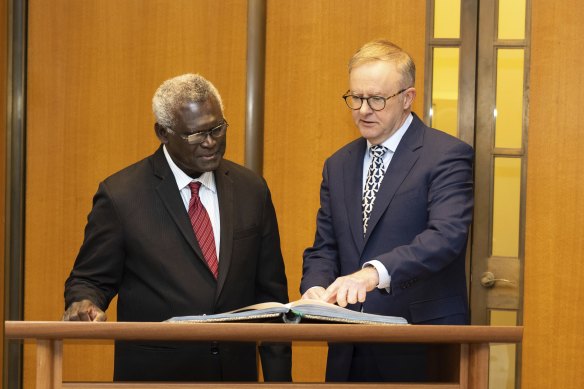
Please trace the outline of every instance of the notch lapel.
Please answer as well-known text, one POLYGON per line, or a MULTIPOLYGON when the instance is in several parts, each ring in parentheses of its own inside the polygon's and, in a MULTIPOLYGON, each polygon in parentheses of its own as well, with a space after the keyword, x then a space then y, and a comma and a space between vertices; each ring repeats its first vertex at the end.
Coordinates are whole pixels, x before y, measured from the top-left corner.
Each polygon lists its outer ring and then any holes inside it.
POLYGON ((422 124, 414 114, 414 120, 404 135, 397 148, 388 167, 376 196, 365 237, 364 244, 366 244, 381 217, 389 206, 395 194, 405 179, 408 175, 418 159, 421 151, 423 138, 423 131, 422 124))
POLYGON ((232 259, 233 240, 234 228, 234 204, 233 183, 229 175, 229 171, 222 162, 219 167, 215 172, 215 180, 217 189, 220 217, 220 237, 219 268, 218 273, 217 286, 215 298, 217 300, 225 283, 232 259))
POLYGON ((364 247, 363 230, 362 203, 363 160, 367 145, 366 140, 362 138, 353 143, 353 147, 349 148, 347 157, 344 162, 343 169, 343 178, 345 201, 345 206, 349 223, 349 227, 355 244, 360 254, 364 247))
POLYGON ((153 156, 152 159, 154 174, 161 180, 156 187, 156 192, 179 230, 194 251, 199 260, 203 261, 207 268, 207 265, 197 241, 191 224, 178 189, 176 181, 172 172, 166 160, 161 146, 153 156))

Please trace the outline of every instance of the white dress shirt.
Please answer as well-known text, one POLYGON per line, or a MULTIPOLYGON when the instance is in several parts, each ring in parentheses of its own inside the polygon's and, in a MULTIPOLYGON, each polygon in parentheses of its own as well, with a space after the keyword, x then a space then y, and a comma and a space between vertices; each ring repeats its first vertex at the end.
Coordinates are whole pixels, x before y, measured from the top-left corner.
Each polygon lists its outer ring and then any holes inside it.
MULTIPOLYGON (((407 129, 413 120, 413 116, 409 114, 402 126, 392 135, 385 141, 381 145, 385 146, 388 150, 383 156, 384 171, 386 171, 399 144, 407 129)), ((387 269, 380 261, 374 259, 364 263, 363 267, 371 266, 375 267, 379 275, 379 283, 377 287, 380 289, 384 289, 389 290, 391 278, 387 269)), ((369 167, 372 161, 369 151, 372 145, 368 140, 367 143, 367 149, 364 157, 363 172, 362 191, 364 191, 369 167)), ((373 205, 375 208, 375 203, 373 205)))
POLYGON ((213 231, 218 261, 219 259, 220 235, 220 217, 218 199, 215 181, 213 172, 204 172, 200 177, 193 179, 180 169, 174 162, 170 156, 165 146, 163 146, 164 154, 174 176, 187 213, 188 213, 189 204, 191 197, 191 191, 189 185, 192 182, 201 182, 201 186, 199 192, 200 199, 209 216, 213 231))

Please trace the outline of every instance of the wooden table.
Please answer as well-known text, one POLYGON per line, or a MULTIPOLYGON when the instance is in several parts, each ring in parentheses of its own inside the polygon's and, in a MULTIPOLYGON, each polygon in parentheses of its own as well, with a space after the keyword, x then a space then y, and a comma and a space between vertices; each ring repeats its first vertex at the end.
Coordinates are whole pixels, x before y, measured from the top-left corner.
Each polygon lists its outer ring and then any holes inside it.
POLYGON ((324 383, 118 383, 71 383, 62 381, 62 362, 63 340, 70 339, 160 340, 171 341, 248 341, 252 342, 273 341, 279 342, 288 341, 369 342, 443 344, 455 345, 460 348, 456 382, 422 383, 365 384, 355 383, 341 384, 346 389, 365 388, 422 389, 438 388, 443 389, 488 389, 488 377, 489 343, 521 343, 524 327, 462 326, 373 325, 338 324, 218 323, 167 323, 103 322, 99 323, 75 322, 5 321, 5 338, 10 339, 35 339, 37 344, 36 389, 85 388, 101 389, 122 388, 222 388, 227 387, 250 388, 254 387, 291 389, 330 386, 324 383))

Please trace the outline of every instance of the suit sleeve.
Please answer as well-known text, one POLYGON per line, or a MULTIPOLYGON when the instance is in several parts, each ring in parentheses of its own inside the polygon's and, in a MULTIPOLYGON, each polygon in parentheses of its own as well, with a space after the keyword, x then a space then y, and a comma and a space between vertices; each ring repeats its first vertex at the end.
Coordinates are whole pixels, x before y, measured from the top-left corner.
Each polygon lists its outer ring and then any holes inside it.
POLYGON ((392 286, 424 279, 442 270, 454 260, 463 258, 468 236, 469 227, 472 219, 473 203, 473 189, 472 166, 473 152, 471 147, 462 142, 456 142, 453 147, 442 153, 442 157, 438 159, 428 175, 428 183, 427 211, 428 219, 426 228, 414 237, 410 244, 399 246, 389 252, 382 254, 376 258, 387 268, 391 277, 392 293, 399 294, 402 288, 392 286))
POLYGON ((313 246, 305 250, 303 257, 303 274, 300 287, 301 294, 305 293, 309 288, 316 286, 328 287, 339 275, 339 270, 338 247, 333 226, 332 214, 330 200, 328 173, 327 163, 325 163, 322 175, 323 176, 320 191, 320 208, 317 214, 317 229, 313 246))
POLYGON ((287 281, 285 271, 284 261, 282 256, 278 226, 274 207, 272 202, 270 193, 266 186, 265 195, 263 205, 261 224, 261 245, 260 249, 257 269, 256 290, 256 302, 263 302, 276 301, 283 303, 288 303, 287 281))
POLYGON ((105 311, 116 294, 123 275, 124 256, 122 224, 119 220, 115 207, 109 195, 105 184, 101 183, 93 200, 93 208, 88 217, 88 222, 85 229, 84 240, 72 270, 65 284, 65 305, 66 309, 72 302, 88 299, 95 303, 99 308, 105 311))
MULTIPOLYGON (((262 235, 259 262, 257 268, 256 291, 256 301, 261 302, 275 301, 283 303, 288 303, 287 282, 284 263, 281 251, 279 234, 276 216, 270 193, 266 186, 265 198, 262 215, 262 235)), ((292 355, 290 343, 263 343, 259 348, 262 365, 262 369, 265 381, 282 381, 288 382, 292 381, 291 372, 292 355)))

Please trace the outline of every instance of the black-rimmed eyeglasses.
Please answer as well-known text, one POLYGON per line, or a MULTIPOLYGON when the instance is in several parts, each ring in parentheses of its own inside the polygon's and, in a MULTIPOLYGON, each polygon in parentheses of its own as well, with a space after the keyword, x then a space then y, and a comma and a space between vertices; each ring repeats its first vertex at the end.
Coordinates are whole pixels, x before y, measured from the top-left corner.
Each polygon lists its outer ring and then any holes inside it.
POLYGON ((222 123, 206 131, 197 132, 189 135, 183 135, 179 134, 171 129, 167 127, 166 128, 169 133, 179 136, 181 138, 191 145, 197 145, 202 143, 210 136, 215 139, 221 138, 225 135, 228 125, 228 123, 225 119, 222 123))
POLYGON ((366 100, 370 108, 375 111, 379 111, 384 109, 386 105, 386 101, 404 92, 410 88, 405 88, 392 95, 388 97, 378 96, 373 96, 365 97, 349 94, 350 90, 345 93, 342 97, 345 101, 348 107, 353 110, 359 110, 362 106, 364 100, 366 100))

